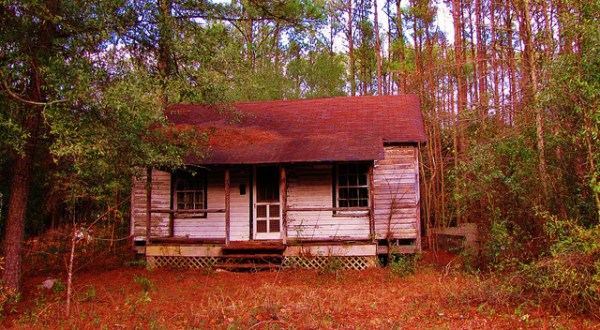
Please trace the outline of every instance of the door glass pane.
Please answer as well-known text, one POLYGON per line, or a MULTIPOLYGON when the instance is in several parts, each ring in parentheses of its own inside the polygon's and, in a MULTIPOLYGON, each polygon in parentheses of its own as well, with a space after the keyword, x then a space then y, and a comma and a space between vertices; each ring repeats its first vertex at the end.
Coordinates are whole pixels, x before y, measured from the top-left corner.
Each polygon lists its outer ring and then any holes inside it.
POLYGON ((265 205, 257 205, 257 217, 260 218, 266 218, 267 212, 266 210, 267 206, 265 205))
POLYGON ((256 221, 257 229, 257 233, 266 233, 267 231, 267 221, 265 220, 258 220, 256 221))
POLYGON ((278 232, 280 231, 280 227, 279 222, 280 224, 279 218, 275 219, 271 219, 269 222, 270 232, 278 232))
POLYGON ((280 213, 279 210, 279 205, 270 205, 269 210, 269 217, 272 218, 279 218, 280 213))
POLYGON ((257 167, 256 172, 256 178, 257 202, 271 202, 279 200, 279 168, 276 166, 269 166, 267 167, 257 167))

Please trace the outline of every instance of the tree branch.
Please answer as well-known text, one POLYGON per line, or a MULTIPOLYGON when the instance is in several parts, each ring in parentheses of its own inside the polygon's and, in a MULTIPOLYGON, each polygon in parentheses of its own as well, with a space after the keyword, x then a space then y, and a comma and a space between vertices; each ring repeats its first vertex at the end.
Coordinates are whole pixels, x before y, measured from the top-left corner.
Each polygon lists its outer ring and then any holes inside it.
POLYGON ((18 101, 24 103, 32 105, 45 106, 53 105, 54 104, 67 102, 67 100, 58 100, 47 102, 40 102, 28 100, 23 98, 17 94, 12 91, 4 79, 2 79, 2 85, 4 89, 8 94, 9 96, 18 101))

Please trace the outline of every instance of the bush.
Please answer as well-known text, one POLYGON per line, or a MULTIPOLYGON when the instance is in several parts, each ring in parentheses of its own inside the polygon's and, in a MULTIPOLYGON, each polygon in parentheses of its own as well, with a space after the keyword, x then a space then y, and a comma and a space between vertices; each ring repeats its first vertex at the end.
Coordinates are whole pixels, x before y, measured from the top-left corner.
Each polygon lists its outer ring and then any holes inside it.
POLYGON ((402 277, 410 275, 414 273, 416 269, 417 260, 419 257, 415 255, 390 255, 388 265, 391 274, 402 277))
MULTIPOLYGON (((548 242, 547 247, 534 261, 516 263, 517 259, 507 258, 503 253, 491 255, 499 257, 494 265, 506 265, 509 259, 510 268, 497 266, 496 270, 503 270, 502 275, 494 278, 500 279, 495 286, 501 300, 508 300, 521 304, 528 302, 561 311, 566 311, 574 313, 587 313, 600 318, 600 268, 600 226, 587 228, 571 220, 560 220, 556 217, 544 215, 547 220, 544 226, 544 237, 548 242)), ((492 243, 489 248, 496 246, 492 243)), ((509 242, 511 237, 506 237, 509 242)))
POLYGON ((505 271, 515 270, 528 255, 527 251, 523 248, 524 242, 528 237, 519 226, 513 224, 506 220, 499 220, 492 223, 488 233, 485 235, 486 237, 482 252, 482 256, 487 266, 490 270, 505 271))
MULTIPOLYGON (((13 289, 8 287, 0 280, 0 318, 1 320, 6 310, 12 308, 20 299, 20 294, 13 289)), ((0 257, 0 270, 3 270, 4 261, 4 257, 0 257)))
POLYGON ((547 255, 529 264, 523 265, 520 272, 524 280, 523 285, 524 291, 541 303, 552 306, 558 310, 566 310, 579 313, 588 312, 600 318, 599 308, 600 304, 600 226, 586 228, 571 220, 559 220, 555 217, 550 217, 544 228, 547 237, 551 240, 547 255))

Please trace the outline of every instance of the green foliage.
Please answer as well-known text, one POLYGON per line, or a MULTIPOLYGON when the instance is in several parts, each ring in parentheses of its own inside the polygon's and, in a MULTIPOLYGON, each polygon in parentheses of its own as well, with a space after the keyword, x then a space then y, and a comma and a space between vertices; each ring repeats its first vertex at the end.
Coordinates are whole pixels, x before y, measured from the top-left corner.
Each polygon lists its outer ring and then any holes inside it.
POLYGON ((137 266, 141 266, 142 268, 146 268, 147 264, 146 260, 144 259, 140 259, 136 260, 130 260, 125 262, 125 265, 128 266, 133 266, 131 267, 137 266))
MULTIPOLYGON (((492 221, 507 220, 516 223, 525 224, 531 217, 531 211, 536 202, 530 198, 536 195, 540 188, 536 173, 537 163, 536 153, 528 138, 519 131, 506 129, 504 136, 486 138, 481 136, 478 145, 471 146, 465 160, 460 165, 457 171, 450 176, 449 181, 457 185, 454 189, 454 199, 458 200, 463 208, 456 211, 461 215, 469 219, 488 219, 492 221)), ((486 134, 495 134, 492 130, 486 134)), ((481 224, 486 228, 490 224, 481 224)))
MULTIPOLYGON (((15 305, 20 301, 21 295, 12 288, 7 287, 1 280, 0 283, 0 321, 7 310, 9 311, 13 309, 15 305)), ((0 270, 3 269, 2 266, 4 257, 0 258, 0 270)))
POLYGON ((505 220, 501 220, 492 222, 490 231, 485 238, 482 254, 488 268, 493 270, 504 271, 510 271, 515 269, 523 260, 527 258, 527 253, 523 248, 529 237, 523 233, 520 227, 505 220))
POLYGON ((552 306, 557 310, 566 310, 579 313, 587 312, 599 317, 598 307, 600 303, 600 226, 586 228, 571 220, 560 220, 556 217, 552 216, 547 219, 545 227, 546 232, 551 242, 549 246, 547 255, 531 263, 523 264, 519 272, 523 278, 520 284, 523 290, 537 302, 552 306))
POLYGON ((134 278, 134 281, 139 284, 142 288, 144 292, 147 292, 154 288, 154 285, 151 280, 145 277, 140 275, 136 275, 134 278))
POLYGON ((86 291, 85 290, 84 296, 80 299, 83 301, 91 301, 95 299, 96 297, 96 289, 94 285, 90 285, 86 291))
POLYGON ((52 292, 55 294, 57 294, 65 291, 66 290, 66 286, 65 285, 60 278, 57 278, 54 282, 52 288, 52 292))
POLYGON ((345 68, 343 63, 344 57, 338 54, 330 54, 324 49, 320 49, 315 51, 309 51, 306 56, 300 56, 290 60, 286 70, 287 75, 294 83, 293 92, 293 98, 312 98, 340 96, 345 95, 344 89, 345 85, 345 68))
POLYGON ((560 22, 570 27, 562 36, 566 44, 574 43, 578 45, 576 51, 561 53, 550 67, 551 77, 548 86, 540 96, 543 106, 547 108, 554 127, 558 148, 565 151, 565 161, 560 166, 561 171, 567 174, 562 184, 569 189, 560 195, 567 197, 568 204, 576 207, 574 217, 587 218, 592 223, 597 223, 600 219, 600 79, 599 73, 600 68, 600 32, 597 27, 597 18, 600 13, 600 3, 596 1, 581 1, 573 4, 573 11, 560 17, 560 22))
POLYGON ((389 256, 388 265, 389 270, 391 275, 403 277, 414 274, 417 266, 417 262, 421 256, 415 255, 393 254, 389 256))
POLYGON ((335 274, 337 275, 339 271, 343 270, 343 265, 342 261, 339 257, 331 256, 333 257, 328 257, 327 256, 325 265, 319 269, 319 273, 322 274, 335 274))

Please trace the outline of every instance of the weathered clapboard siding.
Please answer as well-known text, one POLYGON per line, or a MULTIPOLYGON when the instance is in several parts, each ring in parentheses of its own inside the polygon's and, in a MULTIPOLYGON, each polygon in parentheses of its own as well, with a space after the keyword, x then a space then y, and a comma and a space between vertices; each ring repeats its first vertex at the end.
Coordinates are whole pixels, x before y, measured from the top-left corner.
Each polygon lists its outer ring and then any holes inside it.
POLYGON ((412 146, 385 146, 385 159, 375 162, 375 167, 373 173, 373 181, 375 234, 377 238, 404 239, 417 239, 419 235, 418 216, 419 201, 417 148, 412 146))
MULTIPOLYGON (((134 178, 134 183, 131 196, 132 232, 136 240, 145 240, 147 224, 147 209, 146 205, 147 201, 146 192, 146 176, 142 174, 139 178, 134 178)), ((151 209, 170 209, 170 204, 171 174, 167 172, 154 169, 152 172, 152 188, 151 209)), ((169 215, 165 213, 153 213, 151 217, 151 236, 165 237, 169 235, 169 215)))
MULTIPOLYGON (((244 195, 240 194, 239 187, 242 183, 248 186, 248 177, 249 169, 244 167, 232 167, 231 172, 231 219, 230 236, 231 240, 249 240, 249 192, 244 195)), ((209 213, 206 218, 191 218, 184 215, 177 215, 174 219, 174 237, 225 239, 225 213, 209 213)), ((134 185, 132 191, 132 230, 136 240, 145 240, 147 216, 146 209, 146 176, 134 177, 134 185)), ((153 169, 152 174, 152 209, 160 209, 167 210, 171 208, 171 173, 153 169)), ((225 209, 224 169, 210 169, 207 175, 207 208, 214 209, 225 209)), ((165 237, 169 235, 169 213, 152 213, 152 237, 165 237)))
MULTIPOLYGON (((293 210, 287 212, 287 238, 292 239, 317 240, 344 240, 369 239, 369 219, 368 212, 360 212, 353 214, 335 214, 331 211, 293 211, 294 208, 329 208, 334 206, 332 186, 333 174, 333 165, 327 164, 285 164, 287 173, 287 207, 293 210)), ((373 183, 374 221, 376 238, 385 239, 417 239, 419 235, 418 216, 419 200, 417 150, 411 146, 386 146, 385 151, 385 159, 375 162, 373 173, 373 183)), ((250 181, 251 166, 231 166, 230 171, 231 184, 230 197, 230 240, 241 241, 250 239, 250 195, 252 191, 250 181), (239 188, 241 184, 246 186, 246 193, 242 195, 239 188)), ((201 238, 225 238, 225 213, 209 213, 206 218, 193 218, 180 214, 175 216, 173 228, 175 237, 201 238)), ((146 226, 146 193, 145 176, 141 175, 135 182, 132 194, 132 231, 138 240, 145 240, 146 226)), ((221 167, 211 167, 207 174, 207 209, 225 209, 225 169, 221 167)), ((152 174, 152 209, 171 209, 171 173, 153 169, 152 174)), ((152 236, 164 237, 169 235, 169 213, 152 213, 152 236)))
MULTIPOLYGON (((249 187, 245 195, 241 195, 239 189, 240 184, 245 184, 248 188, 249 169, 245 167, 232 167, 230 170, 230 183, 231 187, 230 194, 230 220, 230 239, 234 241, 239 240, 249 240, 249 187)), ((225 213, 209 213, 206 218, 185 218, 185 216, 178 216, 174 221, 175 236, 181 237, 198 238, 225 238, 225 213)), ((225 170, 221 168, 213 168, 208 171, 207 176, 207 208, 216 209, 225 209, 225 191, 224 184, 225 170)))
MULTIPOLYGON (((287 235, 291 239, 369 239, 369 219, 368 214, 353 216, 347 216, 333 215, 333 211, 288 211, 288 224, 287 235)), ((333 207, 332 176, 332 166, 318 165, 296 165, 287 167, 288 173, 287 177, 288 189, 288 208, 306 208, 333 207)))

